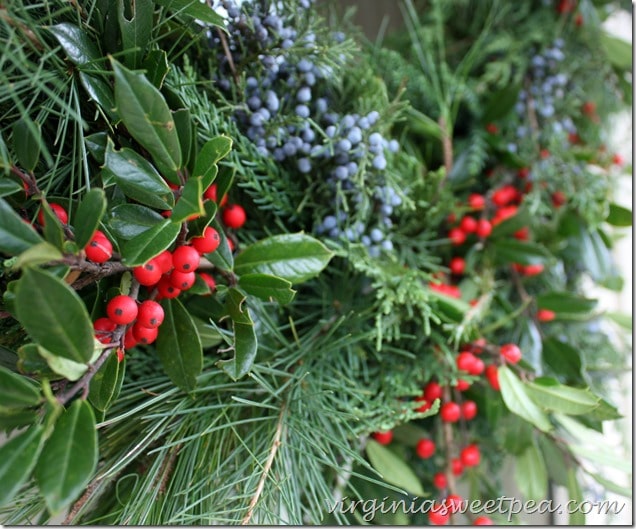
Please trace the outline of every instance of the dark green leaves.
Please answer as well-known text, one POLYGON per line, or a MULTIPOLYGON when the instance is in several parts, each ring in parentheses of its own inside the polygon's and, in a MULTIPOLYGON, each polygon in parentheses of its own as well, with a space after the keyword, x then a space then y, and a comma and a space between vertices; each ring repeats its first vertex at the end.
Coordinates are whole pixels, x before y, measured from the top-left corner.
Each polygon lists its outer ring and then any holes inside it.
POLYGON ((257 340, 252 319, 248 309, 244 305, 245 295, 235 288, 230 288, 228 292, 227 305, 234 333, 234 357, 229 360, 220 361, 218 364, 229 376, 236 380, 249 372, 256 356, 257 350, 257 340))
POLYGON ((617 204, 611 203, 609 206, 609 212, 606 221, 610 224, 614 226, 621 227, 628 227, 632 225, 632 212, 628 209, 617 204))
POLYGON ((202 371, 202 347, 196 326, 185 307, 176 299, 166 299, 161 302, 165 313, 164 321, 160 327, 157 342, 157 352, 164 370, 173 383, 185 391, 192 391, 196 385, 196 378, 202 371))
POLYGON ((204 190, 202 186, 202 177, 190 177, 183 188, 181 195, 177 201, 171 215, 170 220, 175 223, 182 223, 192 216, 201 216, 205 214, 205 211, 202 199, 202 195, 204 190))
POLYGON ((113 352, 93 377, 90 383, 90 389, 88 398, 95 408, 102 411, 105 411, 120 391, 123 380, 125 363, 118 360, 117 355, 113 352))
POLYGON ((220 27, 224 27, 224 23, 223 18, 219 15, 207 5, 196 0, 155 0, 156 3, 172 11, 185 14, 191 17, 202 21, 202 22, 220 27))
POLYGON ((161 222, 165 220, 159 213, 145 206, 134 204, 121 204, 111 210, 109 224, 113 232, 121 239, 129 240, 149 229, 161 222))
POLYGON ((101 54, 94 42, 82 29, 75 25, 70 23, 61 23, 48 28, 62 47, 68 58, 76 65, 84 65, 99 59, 101 54))
POLYGON ((540 377, 531 382, 526 385, 526 390, 528 394, 534 402, 544 409, 570 415, 579 415, 589 413, 599 405, 600 398, 592 394, 589 390, 570 387, 560 384, 554 379, 547 377, 540 377))
POLYGON ((40 425, 35 425, 0 446, 0 506, 6 505, 15 495, 26 480, 30 477, 40 452, 42 441, 43 429, 40 425))
POLYGON ((632 47, 629 42, 617 37, 615 37, 605 32, 601 32, 600 37, 601 44, 605 51, 607 57, 614 67, 624 70, 631 70, 632 66, 632 47))
POLYGON ((80 203, 74 218, 75 241, 79 248, 83 248, 88 243, 100 224, 101 219, 105 212, 107 204, 104 191, 98 188, 94 188, 87 192, 80 203))
POLYGON ((36 166, 39 160, 41 148, 41 132, 40 125, 26 118, 22 118, 14 123, 13 128, 13 146, 19 163, 24 170, 31 172, 36 166))
POLYGON ((33 406, 39 403, 40 399, 40 395, 38 389, 24 377, 5 368, 0 365, 0 388, 2 388, 0 395, 0 409, 4 409, 23 408, 33 406))
POLYGON ((173 183, 179 183, 176 173, 181 166, 181 150, 174 120, 167 104, 163 96, 156 87, 141 74, 135 74, 112 59, 113 68, 115 73, 115 98, 118 111, 129 132, 150 154, 160 172, 173 183))
POLYGON ((319 274, 326 266, 333 255, 320 241, 302 233, 273 236, 259 241, 247 248, 235 258, 235 271, 239 276, 244 274, 257 273, 267 274, 283 278, 294 284, 303 282, 319 274))
POLYGON ((143 54, 151 39, 153 23, 153 11, 154 6, 152 0, 135 0, 131 2, 125 2, 120 0, 117 4, 117 9, 118 19, 122 41, 122 45, 127 54, 125 56, 127 65, 132 68, 136 68, 140 65, 143 54), (126 17, 125 9, 127 5, 131 7, 132 13, 130 18, 126 17))
POLYGON ((403 459, 386 447, 371 439, 367 443, 366 448, 366 452, 370 462, 373 467, 382 477, 386 482, 405 490, 408 493, 421 497, 426 496, 422 486, 419 480, 411 468, 407 465, 403 459))
POLYGON ((500 239, 493 243, 493 247, 495 251, 495 256, 497 261, 502 264, 517 263, 524 265, 538 264, 545 263, 550 257, 549 252, 541 245, 534 243, 518 241, 513 239, 500 239))
POLYGON ((45 271, 35 268, 26 268, 19 282, 15 300, 15 306, 17 317, 33 340, 55 355, 80 363, 88 362, 93 355, 94 345, 93 328, 85 306, 77 294, 62 280, 45 271))
POLYGON ((295 295, 295 291, 291 288, 292 284, 288 281, 278 277, 265 274, 247 274, 239 277, 239 286, 247 293, 255 296, 266 301, 276 301, 281 304, 286 304, 292 301, 295 295))
POLYGON ((523 384, 515 374, 506 366, 499 366, 499 379, 502 397, 506 406, 509 410, 535 425, 538 428, 546 432, 551 430, 552 426, 547 416, 529 397, 523 384))
POLYGON ((18 255, 32 246, 43 241, 30 224, 24 222, 24 221, 5 200, 0 198, 0 251, 12 255, 18 255))
POLYGON ((193 176, 203 176, 203 183, 205 190, 211 184, 216 176, 218 170, 217 165, 218 161, 225 157, 230 152, 232 145, 232 141, 229 137, 219 136, 206 142, 200 150, 197 156, 193 172, 193 176))
POLYGON ((148 161, 131 149, 124 148, 119 151, 114 150, 113 142, 109 142, 106 151, 104 168, 111 174, 124 194, 133 200, 157 209, 170 209, 174 203, 174 197, 167 184, 148 161))
POLYGON ((162 221, 132 238, 123 245, 122 252, 123 261, 130 267, 138 266, 143 264, 160 253, 171 245, 177 237, 181 228, 180 224, 173 223, 167 219, 163 219, 162 221))
POLYGON ((571 292, 564 291, 562 292, 550 292, 537 296, 537 305, 539 309, 546 309, 555 312, 559 319, 586 319, 590 317, 591 313, 597 305, 597 300, 583 297, 571 292))
POLYGON ((523 453, 516 458, 515 475, 517 485, 526 499, 540 501, 546 497, 548 484, 548 475, 543 456, 535 444, 531 444, 523 453))
POLYGON ((76 400, 64 414, 56 422, 53 433, 46 443, 37 464, 35 475, 42 495, 50 512, 54 514, 58 513, 75 500, 89 481, 94 471, 97 461, 98 452, 97 447, 97 437, 93 412, 88 402, 81 400, 76 400))

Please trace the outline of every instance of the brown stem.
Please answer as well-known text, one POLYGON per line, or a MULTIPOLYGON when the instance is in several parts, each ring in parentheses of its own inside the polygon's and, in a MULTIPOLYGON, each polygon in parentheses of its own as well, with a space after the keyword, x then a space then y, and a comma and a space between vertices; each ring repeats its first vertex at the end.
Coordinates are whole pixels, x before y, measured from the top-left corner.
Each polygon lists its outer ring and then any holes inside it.
MULTIPOLYGON (((446 464, 445 473, 447 484, 448 494, 457 494, 455 478, 452 468, 452 461, 455 451, 455 445, 453 437, 453 428, 451 423, 443 421, 442 424, 445 448, 446 450, 446 464)), ((446 403, 451 401, 451 389, 447 384, 443 389, 443 399, 446 403)), ((453 513, 450 511, 449 523, 453 524, 453 513)))
POLYGON ((62 522, 61 525, 71 525, 81 509, 83 507, 93 494, 98 485, 101 480, 97 479, 95 481, 91 482, 87 488, 84 493, 73 505, 66 517, 62 522))
POLYGON ((228 45, 226 37, 224 33, 220 28, 216 28, 218 34, 226 57, 233 77, 236 84, 240 83, 239 82, 239 78, 233 59, 231 52, 228 45))
POLYGON ((443 117, 439 117, 439 125, 441 130, 442 136, 442 144, 444 161, 445 173, 446 171, 445 179, 449 176, 453 167, 453 151, 452 136, 450 131, 448 130, 446 121, 443 117))
POLYGON ((264 465, 262 474, 258 484, 254 495, 251 500, 246 514, 241 523, 241 525, 248 525, 254 513, 255 508, 262 493, 265 483, 270 471, 277 452, 280 445, 283 427, 283 420, 285 412, 285 405, 283 404, 280 411, 272 445, 268 458, 264 465))
MULTIPOLYGON (((113 346, 105 349, 94 364, 89 365, 87 372, 68 390, 57 396, 57 399, 60 404, 64 405, 80 390, 87 392, 89 384, 93 377, 117 346, 113 346)), ((114 339, 115 344, 121 339, 121 335, 118 339, 114 339)))
POLYGON ((33 31, 27 26, 23 23, 12 18, 8 12, 6 8, 0 8, 0 18, 4 21, 10 26, 15 28, 19 30, 37 50, 42 50, 43 46, 33 31))

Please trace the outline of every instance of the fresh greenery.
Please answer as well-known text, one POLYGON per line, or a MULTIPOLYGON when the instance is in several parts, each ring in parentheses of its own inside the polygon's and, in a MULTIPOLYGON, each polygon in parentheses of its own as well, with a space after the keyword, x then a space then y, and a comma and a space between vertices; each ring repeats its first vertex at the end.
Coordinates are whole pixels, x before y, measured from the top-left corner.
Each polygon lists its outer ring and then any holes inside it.
MULTIPOLYGON (((371 46, 345 16, 334 26, 311 0, 202 2, 185 0, 86 1, 41 0, 0 6, 0 243, 2 300, 0 326, 0 427, 10 438, 0 449, 0 521, 7 524, 46 523, 61 517, 68 524, 314 524, 335 523, 420 524, 430 522, 425 510, 367 513, 355 508, 355 500, 403 500, 416 506, 457 493, 457 481, 468 483, 471 500, 500 497, 503 460, 513 458, 518 486, 527 499, 542 499, 553 482, 566 487, 572 500, 586 498, 584 473, 612 492, 629 493, 601 476, 605 465, 623 470, 624 463, 594 434, 620 415, 607 388, 615 372, 626 369, 621 316, 601 314, 588 284, 619 291, 623 285, 611 257, 612 237, 631 224, 631 212, 612 200, 621 161, 602 146, 610 116, 631 105, 631 47, 605 34, 599 21, 617 7, 607 2, 408 0, 400 3, 406 30, 371 46), (455 474, 452 461, 478 445, 482 462, 455 474), (114 297, 131 299, 134 314, 122 324, 111 314, 114 297), (417 456, 421 439, 433 439, 438 447, 434 457, 417 456), (161 323, 138 327, 142 309, 161 315, 161 323), (448 403, 463 409, 459 426, 448 422, 448 403)), ((502 523, 511 514, 503 510, 491 518, 502 523)))

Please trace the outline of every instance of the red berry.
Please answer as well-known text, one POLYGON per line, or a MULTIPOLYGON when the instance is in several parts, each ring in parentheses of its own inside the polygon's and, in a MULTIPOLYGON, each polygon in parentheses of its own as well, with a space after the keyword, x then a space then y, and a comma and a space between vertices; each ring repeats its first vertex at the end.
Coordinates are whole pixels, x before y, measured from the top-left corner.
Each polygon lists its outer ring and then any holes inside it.
POLYGON ((618 153, 617 153, 613 155, 612 159, 612 163, 616 165, 621 166, 624 164, 624 159, 622 155, 618 153))
POLYGON ((86 245, 84 249, 87 259, 95 263, 101 264, 107 261, 112 257, 113 249, 111 243, 102 232, 98 230, 95 233, 88 244, 86 245))
POLYGON ((496 206, 501 207, 507 205, 515 199, 517 195, 517 190, 511 185, 506 185, 499 188, 494 191, 492 197, 492 201, 496 206))
POLYGON ((477 221, 474 217, 468 216, 464 216, 461 220, 459 225, 460 229, 467 233, 474 233, 477 227, 477 221))
POLYGON ((437 503, 432 506, 428 514, 429 523, 433 525, 446 525, 450 518, 450 510, 442 503, 437 503))
POLYGON ((468 352, 460 352, 456 359, 456 363, 458 370, 468 372, 471 370, 474 363, 477 359, 472 353, 468 352))
POLYGON ((416 448, 416 452, 419 457, 423 459, 427 459, 433 456, 435 452, 436 448, 435 443, 430 439, 422 439, 417 442, 416 448))
POLYGON ((590 101, 586 101, 582 106, 582 113, 588 116, 593 116, 596 112, 596 105, 594 102, 590 101))
POLYGON ((528 177, 530 173, 530 168, 528 167, 523 167, 518 170, 517 174, 519 178, 524 179, 528 177))
POLYGON ((379 443, 383 445, 387 445, 392 441, 393 437, 393 433, 390 429, 389 431, 380 432, 376 432, 372 434, 372 437, 379 443))
POLYGON ((517 214, 518 210, 517 206, 513 205, 509 205, 511 206, 506 206, 499 209, 495 214, 492 220, 492 225, 495 226, 517 214))
POLYGON ((461 409, 459 405, 455 402, 446 402, 441 406, 440 411, 440 416, 442 421, 452 423, 456 422, 460 419, 461 415, 461 409))
POLYGON ((170 280, 170 277, 164 275, 160 280, 157 285, 157 291, 159 299, 168 298, 166 299, 176 298, 181 292, 181 290, 173 285, 170 280))
POLYGON ((451 241, 453 245, 460 245, 464 243, 466 239, 466 233, 460 228, 455 227, 451 229, 448 234, 448 237, 451 241))
POLYGON ((108 318, 103 317, 97 319, 93 324, 94 329, 96 338, 102 343, 105 344, 111 343, 112 339, 112 333, 116 328, 116 324, 108 318))
POLYGON ((530 232, 529 233, 529 228, 526 226, 516 231, 513 235, 515 238, 521 241, 525 241, 529 240, 529 236, 530 232))
POLYGON ((472 342, 471 347, 473 353, 475 354, 479 354, 483 353, 484 348, 487 344, 487 340, 482 337, 472 342))
POLYGON ((476 233, 478 237, 482 238, 486 238, 491 234, 492 230, 492 224, 486 219, 479 219, 477 224, 476 233))
POLYGON ((528 276, 534 276, 540 274, 544 271, 544 265, 539 263, 540 264, 527 265, 523 267, 522 271, 523 275, 528 276))
POLYGON ((458 379, 454 386, 457 390, 462 392, 465 391, 470 388, 471 384, 471 383, 463 379, 458 379))
POLYGON ((477 376, 481 375, 484 372, 485 366, 484 362, 480 359, 475 357, 475 359, 469 369, 468 372, 470 375, 477 376))
POLYGON ((487 378, 489 383, 494 390, 498 391, 500 390, 500 386, 498 378, 498 369, 496 365, 488 365, 485 370, 485 374, 487 378))
POLYGON ((211 292, 215 292, 216 288, 216 282, 213 277, 206 273, 200 273, 199 275, 208 286, 209 287, 211 292))
POLYGON ((476 210, 483 210, 486 204, 486 200, 484 196, 476 193, 471 193, 468 198, 468 204, 471 209, 476 210))
POLYGON ((424 396, 420 396, 415 399, 416 402, 422 402, 422 405, 415 409, 415 411, 423 413, 427 411, 432 407, 432 403, 426 400, 424 396))
POLYGON ((175 287, 181 290, 187 290, 191 288, 194 284, 196 280, 195 272, 181 272, 178 270, 173 270, 170 274, 170 283, 175 287))
POLYGON ((500 347, 500 353, 509 363, 515 364, 519 362, 522 356, 522 353, 519 347, 515 344, 511 343, 507 343, 500 347))
POLYGON ((429 382, 424 389, 424 396, 428 401, 432 402, 437 399, 441 399, 443 394, 443 390, 441 386, 436 382, 429 382))
POLYGON ((549 150, 547 149, 541 149, 539 155, 541 159, 545 159, 549 158, 550 154, 549 150))
POLYGON ((464 501, 462 497, 456 494, 450 494, 444 501, 444 503, 451 513, 454 514, 460 511, 462 507, 464 501))
POLYGON ((175 270, 182 272, 193 272, 198 268, 200 261, 200 256, 196 249, 191 246, 184 245, 176 248, 172 254, 172 262, 175 270))
POLYGON ((482 516, 478 517, 474 520, 473 525, 494 525, 494 522, 489 517, 485 516, 482 516))
POLYGON ((480 462, 480 451, 477 445, 473 444, 467 446, 461 450, 460 457, 462 464, 466 467, 470 467, 477 466, 480 462))
POLYGON ((551 197, 552 199, 552 203, 555 207, 559 207, 566 203, 567 202, 567 198, 565 194, 561 191, 557 191, 553 192, 551 197))
POLYGON ((498 127, 493 123, 488 123, 486 126, 486 131, 491 134, 497 134, 498 132, 498 127))
POLYGON ((462 403, 461 408, 462 416, 466 421, 471 420, 475 418, 477 414, 478 410, 477 404, 471 400, 467 400, 462 403))
MULTIPOLYGON (((55 214, 62 224, 68 224, 68 214, 64 207, 56 203, 49 203, 49 206, 54 214, 55 214)), ((43 227, 45 223, 44 213, 43 209, 41 209, 38 214, 38 221, 43 227)))
POLYGON ((218 247, 221 241, 218 231, 212 227, 206 227, 202 235, 203 236, 192 238, 191 243, 194 248, 201 254, 214 252, 218 247))
POLYGON ((126 325, 135 320, 138 314, 138 307, 136 301, 129 296, 125 295, 117 295, 108 302, 106 309, 107 314, 110 320, 119 325, 126 325))
POLYGON ((556 316, 555 312, 547 309, 539 309, 536 314, 537 320, 541 322, 549 322, 554 320, 556 316))
POLYGON ((163 275, 173 269, 173 265, 172 258, 172 254, 169 250, 165 250, 155 257, 153 259, 158 265, 163 275))
POLYGON ((235 245, 233 240, 231 238, 227 238, 227 242, 230 252, 233 253, 235 249, 235 245))
POLYGON ((132 326, 127 329, 127 330, 124 337, 124 348, 127 349, 131 349, 135 347, 139 343, 137 339, 135 337, 133 332, 133 328, 132 326))
MULTIPOLYGON (((216 203, 217 201, 217 184, 213 182, 204 193, 204 198, 208 199, 216 203)), ((219 205, 220 207, 224 207, 228 199, 227 195, 224 195, 219 205)))
POLYGON ((451 467, 452 473, 456 476, 458 476, 462 474, 464 470, 464 466, 460 458, 453 458, 451 461, 451 467))
POLYGON ((146 300, 139 305, 137 320, 136 324, 148 328, 155 328, 160 326, 164 319, 164 310, 160 304, 153 300, 146 300))
POLYGON ((227 227, 237 229, 243 226, 246 221, 246 214, 244 209, 240 205, 236 204, 230 204, 226 207, 225 207, 222 213, 222 219, 224 223, 227 227))
POLYGON ((141 285, 148 286, 156 285, 162 276, 162 270, 160 265, 155 258, 150 260, 144 265, 133 268, 133 274, 135 278, 141 285))
POLYGON ((157 339, 158 333, 158 328, 150 328, 140 325, 137 321, 132 327, 133 336, 137 341, 139 343, 146 345, 153 343, 157 339))
POLYGON ((118 349, 117 347, 116 353, 118 361, 118 363, 121 363, 124 359, 125 355, 124 351, 120 346, 118 349))
POLYGON ((443 472, 439 472, 435 474, 434 475, 432 480, 435 487, 439 489, 445 489, 447 486, 447 479, 444 473, 443 472))

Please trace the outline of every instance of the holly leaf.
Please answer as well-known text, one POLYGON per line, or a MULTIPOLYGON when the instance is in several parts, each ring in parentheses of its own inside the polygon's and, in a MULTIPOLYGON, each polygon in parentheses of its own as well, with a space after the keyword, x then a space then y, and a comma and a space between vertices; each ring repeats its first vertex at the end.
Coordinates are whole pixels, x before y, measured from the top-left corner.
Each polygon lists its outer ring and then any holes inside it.
POLYGON ((236 288, 229 288, 227 298, 227 309, 231 319, 234 335, 233 341, 234 357, 229 360, 222 360, 216 364, 235 380, 236 380, 247 374, 250 370, 256 356, 257 350, 257 339, 254 329, 254 325, 249 310, 244 305, 246 295, 236 288))
POLYGON ((542 246, 538 244, 529 242, 525 242, 512 239, 500 239, 492 242, 492 247, 495 252, 495 260, 500 264, 518 263, 523 265, 542 264, 547 262, 550 258, 549 252, 542 246))
POLYGON ((0 251, 9 255, 18 255, 28 249, 33 245, 43 242, 43 240, 34 229, 32 225, 22 219, 4 199, 0 198, 0 251))
POLYGON ((98 455, 96 426, 95 419, 92 409, 88 402, 83 400, 75 400, 56 422, 51 436, 47 441, 38 460, 35 471, 35 475, 42 495, 51 514, 59 513, 78 497, 81 492, 88 483, 96 467, 98 455))
POLYGON ((124 2, 123 0, 117 0, 117 10, 118 20, 122 42, 122 47, 125 53, 124 57, 127 64, 130 68, 136 68, 140 65, 142 57, 151 39, 152 35, 154 9, 153 0, 136 0, 124 2), (131 7, 132 13, 131 18, 126 18, 125 8, 126 4, 131 7))
POLYGON ((76 292, 62 280, 46 271, 35 268, 25 268, 19 281, 15 299, 15 308, 17 318, 34 341, 55 355, 80 363, 87 363, 91 358, 94 351, 93 327, 85 305, 76 292))
POLYGON ((25 408, 37 405, 40 401, 40 393, 37 387, 28 379, 4 367, 0 366, 0 386, 3 390, 0 394, 0 409, 6 410, 17 408, 25 408))
POLYGON ((93 406, 100 411, 104 411, 108 409, 111 403, 120 391, 123 379, 125 365, 124 361, 120 362, 116 354, 112 353, 101 367, 95 374, 90 382, 88 398, 93 406))
POLYGON ((632 211, 624 207, 614 203, 609 203, 609 211, 606 220, 609 224, 619 227, 627 227, 632 226, 632 218, 633 214, 632 211))
POLYGON ((93 62, 99 60, 102 56, 93 39, 89 37, 85 31, 76 25, 71 23, 61 23, 47 28, 53 35, 61 46, 70 61, 79 66, 88 64, 93 62))
POLYGON ((196 377, 201 373, 203 362, 201 341, 196 327, 188 311, 178 299, 164 299, 161 303, 165 313, 164 321, 160 327, 157 342, 157 352, 163 368, 166 373, 175 385, 187 392, 192 391, 196 385, 196 377))
POLYGON ((0 506, 7 505, 14 497, 21 487, 30 477, 35 466, 42 447, 43 429, 41 425, 33 425, 27 430, 0 445, 0 506))
POLYGON ((40 157, 41 145, 42 140, 41 135, 41 129, 40 125, 25 117, 16 121, 13 125, 13 145, 16 156, 21 167, 28 172, 32 172, 37 165, 40 157))
POLYGON ((183 187, 182 193, 176 203, 171 215, 170 220, 174 223, 180 224, 187 220, 190 216, 203 216, 205 212, 202 196, 204 189, 202 185, 202 177, 190 177, 183 187))
MULTIPOLYGON (((197 155, 193 172, 193 176, 199 176, 203 177, 202 182, 204 190, 210 186, 216 177, 218 170, 217 162, 228 155, 232 147, 232 142, 231 138, 224 136, 218 136, 206 142, 202 147, 197 155)), ((218 196, 220 201, 221 195, 218 196)))
POLYGON ((130 133, 150 154, 161 174, 175 184, 180 183, 176 172, 182 165, 181 149, 174 120, 169 108, 161 92, 142 74, 133 73, 115 60, 111 59, 112 64, 115 75, 115 99, 118 111, 126 127, 130 133))
POLYGON ((280 277, 289 281, 293 284, 301 283, 318 275, 327 265, 334 254, 319 241, 303 233, 297 233, 272 236, 257 242, 242 251, 235 259, 234 270, 239 276, 252 273, 260 273, 280 277))
POLYGON ((515 472, 515 482, 526 499, 539 501, 544 500, 547 494, 548 480, 547 471, 543 457, 541 453, 533 442, 521 455, 516 457, 515 472))
POLYGON ((109 217, 109 225, 111 229, 119 239, 129 240, 157 225, 165 220, 159 213, 145 206, 134 204, 121 204, 111 209, 109 217))
POLYGON ((386 482, 396 486, 415 496, 422 497, 426 496, 422 485, 410 466, 400 457, 388 448, 384 446, 372 439, 368 439, 366 446, 366 452, 372 466, 386 482))
POLYGON ((526 392, 524 385, 510 369, 506 366, 500 366, 498 370, 498 377, 501 388, 501 394, 507 409, 533 424, 541 430, 547 432, 553 428, 547 416, 530 398, 526 392))
POLYGON ((570 387, 561 384, 555 379, 548 377, 540 377, 526 384, 526 391, 532 400, 542 408, 570 415, 577 415, 589 413, 599 405, 600 398, 592 394, 589 390, 570 387))
POLYGON ((288 281, 278 277, 265 274, 248 274, 239 277, 239 286, 247 293, 255 296, 266 301, 276 301, 281 304, 286 304, 292 301, 296 292, 291 288, 292 284, 288 281))
POLYGON ((143 65, 146 71, 146 76, 149 81, 160 90, 164 80, 170 69, 167 58, 167 53, 162 50, 150 50, 144 60, 143 65))
POLYGON ((208 24, 223 28, 224 28, 224 19, 206 4, 202 3, 197 0, 155 0, 156 3, 172 11, 175 11, 180 14, 184 14, 208 24))
POLYGON ((169 247, 176 239, 181 229, 181 225, 171 222, 168 218, 163 220, 129 240, 122 247, 122 256, 123 260, 127 266, 133 267, 142 265, 169 247))
POLYGON ((106 210, 107 203, 104 191, 98 188, 93 188, 84 194, 75 214, 73 223, 75 235, 75 241, 79 248, 84 248, 91 239, 97 229, 106 210))

